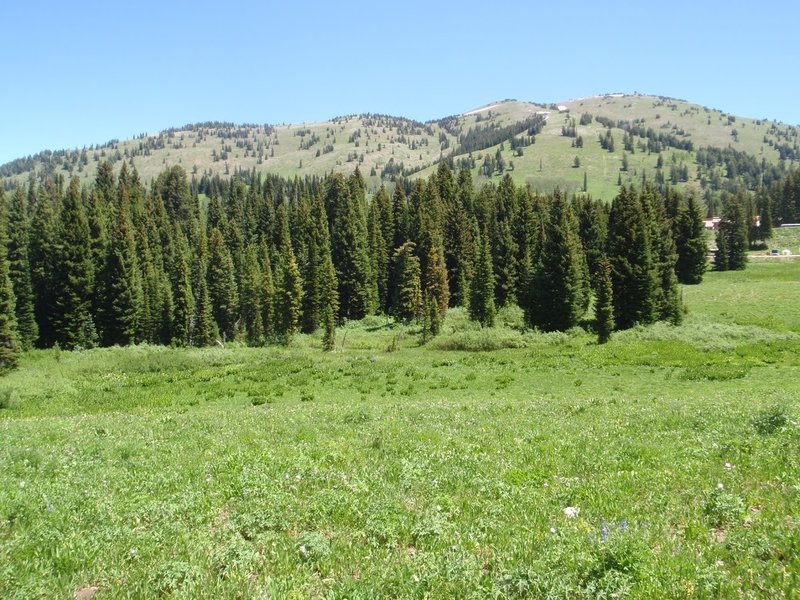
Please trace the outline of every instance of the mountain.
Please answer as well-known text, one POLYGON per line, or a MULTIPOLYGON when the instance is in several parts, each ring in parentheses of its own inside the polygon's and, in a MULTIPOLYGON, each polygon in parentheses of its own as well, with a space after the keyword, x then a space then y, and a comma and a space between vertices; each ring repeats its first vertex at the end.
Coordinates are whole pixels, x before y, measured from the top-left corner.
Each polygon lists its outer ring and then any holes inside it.
POLYGON ((675 99, 643 95, 609 94, 550 104, 503 100, 457 115, 423 123, 400 117, 373 114, 349 115, 322 122, 287 125, 200 123, 81 149, 41 153, 0 165, 0 181, 6 188, 29 178, 31 170, 92 181, 100 161, 111 160, 117 169, 123 160, 136 167, 146 183, 167 167, 179 164, 191 175, 232 175, 238 170, 254 170, 288 176, 322 175, 331 171, 350 171, 358 164, 371 190, 397 176, 427 176, 441 159, 451 159, 456 167, 470 166, 476 183, 510 172, 517 183, 527 183, 544 192, 559 187, 573 193, 584 188, 595 197, 612 198, 619 184, 645 177, 703 190, 721 190, 738 182, 751 189, 766 179, 778 178, 778 173, 800 159, 798 128, 773 121, 745 118, 675 99))

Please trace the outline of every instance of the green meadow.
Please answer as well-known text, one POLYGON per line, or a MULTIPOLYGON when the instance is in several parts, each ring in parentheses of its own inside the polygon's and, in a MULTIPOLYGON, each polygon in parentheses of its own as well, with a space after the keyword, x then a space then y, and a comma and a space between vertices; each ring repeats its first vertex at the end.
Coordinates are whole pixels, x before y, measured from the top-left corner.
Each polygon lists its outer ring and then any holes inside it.
POLYGON ((619 332, 603 347, 584 329, 552 334, 525 331, 518 311, 501 311, 498 328, 480 330, 461 309, 450 310, 441 335, 422 346, 419 329, 372 317, 337 330, 337 351, 323 354, 320 336, 299 336, 291 347, 182 349, 143 346, 74 352, 34 351, 23 355, 21 367, 0 381, 0 598, 390 598, 794 598, 800 591, 800 261, 752 262, 744 272, 708 273, 702 285, 682 289, 687 312, 683 326, 656 325, 619 332))

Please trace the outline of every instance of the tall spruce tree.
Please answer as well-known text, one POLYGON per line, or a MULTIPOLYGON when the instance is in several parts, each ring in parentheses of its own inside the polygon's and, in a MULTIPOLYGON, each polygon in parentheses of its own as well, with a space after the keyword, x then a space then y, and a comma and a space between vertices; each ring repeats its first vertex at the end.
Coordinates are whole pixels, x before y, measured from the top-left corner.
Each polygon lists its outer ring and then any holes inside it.
POLYGON ((653 261, 649 231, 649 225, 646 221, 642 204, 635 190, 623 186, 613 201, 609 216, 607 246, 607 254, 612 270, 613 303, 616 326, 621 329, 627 329, 638 323, 645 324, 652 322, 655 310, 654 299, 653 261))
POLYGON ((725 238, 725 245, 727 249, 727 269, 732 270, 743 270, 747 264, 748 228, 744 207, 744 199, 740 196, 730 200, 720 224, 719 234, 725 238))
POLYGON ((598 262, 596 275, 594 280, 595 296, 595 324, 597 332, 599 345, 608 342, 614 328, 613 305, 613 292, 611 274, 611 267, 609 262, 606 257, 601 257, 598 262))
POLYGON ((279 262, 277 272, 277 282, 275 293, 274 308, 275 312, 274 325, 275 331, 284 344, 289 344, 299 331, 302 308, 303 284, 299 269, 290 241, 286 240, 279 254, 279 262))
POLYGON ((673 226, 670 218, 668 217, 664 203, 660 197, 654 193, 652 197, 653 208, 652 215, 658 226, 657 234, 652 243, 657 279, 656 284, 659 290, 655 307, 655 319, 664 320, 676 325, 682 321, 683 314, 680 290, 675 269, 678 257, 672 232, 673 226))
POLYGON ((55 208, 56 201, 60 202, 55 189, 51 189, 49 194, 41 187, 36 195, 34 215, 31 228, 37 234, 30 237, 30 251, 31 275, 34 299, 34 311, 39 334, 37 345, 44 348, 52 346, 56 342, 55 321, 56 313, 55 309, 57 268, 58 223, 55 208))
POLYGON ((583 300, 583 280, 581 247, 570 205, 561 193, 556 193, 551 200, 548 217, 544 232, 544 241, 539 262, 534 267, 530 297, 531 303, 524 307, 527 324, 547 331, 564 331, 577 325, 584 311, 583 300))
POLYGON ((415 253, 416 245, 412 242, 406 242, 395 250, 393 261, 396 282, 395 297, 392 303, 394 316, 399 321, 406 323, 417 320, 422 316, 423 304, 421 285, 421 275, 420 262, 415 253))
MULTIPOLYGON (((38 328, 34 308, 34 296, 32 278, 31 263, 29 259, 30 225, 28 214, 28 200, 23 187, 19 185, 10 199, 8 217, 8 248, 9 274, 11 279, 16 302, 15 309, 15 314, 21 348, 25 350, 32 348, 38 337, 38 328)), ((0 206, 2 203, 2 191, 0 191, 0 206)))
POLYGON ((365 222, 360 207, 360 199, 352 195, 352 188, 358 184, 348 184, 340 174, 333 174, 327 181, 326 204, 333 209, 333 226, 331 239, 332 257, 337 276, 339 291, 340 319, 361 319, 370 311, 372 297, 370 277, 371 273, 365 222))
POLYGON ((55 249, 56 260, 54 316, 53 320, 55 339, 64 349, 89 348, 95 345, 97 337, 91 311, 94 288, 94 277, 89 226, 82 200, 79 181, 76 176, 71 181, 67 192, 63 198, 59 218, 60 223, 59 242, 55 249))
POLYGON ((117 216, 117 222, 112 233, 103 268, 98 279, 97 292, 98 302, 97 323, 103 345, 128 345, 134 342, 142 309, 142 291, 141 277, 136 260, 136 249, 134 237, 129 223, 127 207, 122 207, 117 216))
POLYGON ((383 223, 385 206, 388 202, 388 196, 382 186, 373 198, 369 208, 368 233, 369 251, 377 289, 378 302, 377 307, 379 311, 385 311, 387 302, 389 275, 389 252, 384 235, 384 228, 383 223))
MULTIPOLYGON (((174 314, 172 333, 172 343, 178 346, 184 346, 190 344, 192 335, 192 326, 194 322, 194 310, 195 306, 193 292, 191 284, 191 275, 189 266, 188 247, 184 237, 183 242, 178 244, 178 251, 174 257, 173 280, 174 314)), ((180 232, 176 235, 182 236, 180 232)))
POLYGON ((487 238, 485 234, 478 242, 479 247, 475 266, 475 270, 470 289, 469 315, 471 320, 478 321, 483 327, 493 327, 496 314, 494 298, 494 291, 495 287, 491 252, 487 238))
POLYGON ((265 338, 269 339, 273 337, 275 333, 274 324, 274 302, 275 290, 271 262, 270 253, 265 240, 262 239, 259 250, 262 281, 261 295, 260 302, 262 313, 262 325, 265 338))
POLYGON ((236 323, 238 316, 238 293, 235 278, 233 261, 222 234, 216 227, 212 232, 209 241, 209 255, 207 281, 209 293, 213 308, 213 314, 221 336, 227 341, 234 339, 236 323))
POLYGON ((705 231, 701 209, 693 196, 689 196, 687 202, 678 209, 675 228, 676 234, 676 246, 677 254, 676 271, 679 282, 683 284, 700 284, 706 269, 708 251, 705 239, 705 231))
POLYGON ((249 245, 245 251, 242 269, 242 279, 240 283, 240 297, 242 321, 247 342, 252 345, 257 345, 263 343, 264 333, 262 318, 262 309, 261 302, 263 285, 261 271, 258 259, 258 248, 254 245, 249 245))
MULTIPOLYGON (((14 294, 12 282, 9 273, 9 262, 7 254, 7 241, 4 225, 0 230, 0 373, 16 368, 19 358, 20 348, 15 311, 17 303, 14 294)), ((0 186, 0 207, 5 207, 4 190, 0 186)))

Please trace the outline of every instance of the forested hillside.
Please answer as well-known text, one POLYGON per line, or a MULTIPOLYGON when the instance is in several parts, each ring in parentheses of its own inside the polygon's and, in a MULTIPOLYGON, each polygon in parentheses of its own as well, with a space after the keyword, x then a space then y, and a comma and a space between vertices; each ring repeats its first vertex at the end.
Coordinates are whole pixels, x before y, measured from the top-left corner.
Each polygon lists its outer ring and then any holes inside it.
MULTIPOLYGON (((437 334, 449 306, 468 306, 471 318, 491 327, 497 309, 516 304, 524 311, 526 326, 545 331, 567 330, 580 324, 597 328, 602 340, 612 331, 659 320, 680 322, 682 313, 678 283, 700 283, 705 268, 707 251, 700 202, 668 186, 623 186, 611 204, 583 196, 538 193, 530 186, 518 186, 510 175, 476 188, 470 168, 453 173, 444 161, 430 177, 382 187, 369 198, 359 168, 349 175, 285 179, 277 176, 190 179, 180 165, 164 170, 148 188, 125 163, 116 177, 111 162, 103 162, 91 186, 57 176, 43 184, 16 187, 2 202, 8 237, 6 303, 15 312, 6 329, 16 329, 21 348, 59 346, 66 349, 142 343, 202 346, 237 339, 253 345, 289 342, 296 333, 324 330, 323 348, 332 349, 337 325, 373 314, 392 315, 397 321, 421 323, 425 340, 437 334)), ((729 201, 718 267, 743 269, 745 244, 769 237, 769 224, 773 221, 771 193, 740 194, 729 201), (747 227, 757 214, 763 227, 747 227)), ((791 202, 775 201, 778 210, 798 210, 796 174, 775 190, 779 198, 793 193, 791 202)))
POLYGON ((428 177, 444 159, 455 169, 469 167, 476 182, 498 180, 508 173, 517 184, 530 184, 539 192, 550 192, 557 187, 568 193, 584 191, 599 199, 611 200, 621 184, 640 183, 644 179, 690 189, 715 213, 721 211, 720 196, 746 189, 751 190, 779 179, 799 159, 797 128, 770 121, 740 117, 686 102, 662 97, 617 94, 580 99, 560 104, 502 101, 458 115, 425 122, 378 114, 350 115, 316 123, 286 124, 242 124, 206 122, 70 150, 44 152, 0 166, 0 178, 7 190, 15 183, 27 181, 32 170, 39 176, 78 176, 82 184, 94 181, 99 164, 110 160, 117 175, 123 162, 137 170, 143 183, 150 184, 166 168, 181 165, 190 177, 221 175, 226 178, 241 172, 280 175, 284 177, 324 176, 334 171, 349 174, 359 165, 369 193, 398 178, 428 177))

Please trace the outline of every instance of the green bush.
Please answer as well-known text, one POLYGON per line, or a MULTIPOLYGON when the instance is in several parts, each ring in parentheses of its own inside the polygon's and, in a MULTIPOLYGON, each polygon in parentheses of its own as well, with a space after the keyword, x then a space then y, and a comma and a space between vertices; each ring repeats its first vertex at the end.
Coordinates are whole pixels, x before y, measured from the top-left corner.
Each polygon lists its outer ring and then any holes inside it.
POLYGON ((751 423, 758 434, 765 435, 771 434, 787 424, 788 420, 788 415, 786 409, 782 405, 774 404, 757 412, 751 419, 751 423))

